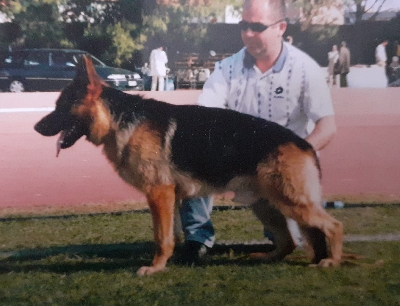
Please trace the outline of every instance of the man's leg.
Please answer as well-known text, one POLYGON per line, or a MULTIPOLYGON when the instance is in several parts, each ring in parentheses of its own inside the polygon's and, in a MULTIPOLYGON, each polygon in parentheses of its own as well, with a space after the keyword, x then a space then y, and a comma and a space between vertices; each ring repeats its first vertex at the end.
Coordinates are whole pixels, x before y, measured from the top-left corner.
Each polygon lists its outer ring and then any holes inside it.
POLYGON ((159 77, 158 80, 159 78, 159 83, 158 81, 159 86, 158 90, 160 91, 164 91, 164 77, 159 77))
POLYGON ((155 76, 150 77, 152 78, 151 87, 151 91, 156 91, 157 87, 157 84, 158 78, 159 77, 155 76))
POLYGON ((182 201, 182 205, 180 211, 182 227, 185 237, 185 243, 180 261, 185 264, 197 264, 207 251, 207 248, 211 248, 215 241, 215 231, 210 218, 213 205, 213 198, 211 197, 189 199, 182 201))
POLYGON ((201 243, 205 245, 210 248, 212 247, 215 241, 215 231, 212 223, 210 217, 213 205, 213 199, 210 195, 210 197, 198 198, 187 199, 182 201, 182 205, 180 211, 182 223, 182 227, 185 237, 185 241, 196 241, 201 243))
POLYGON ((347 87, 347 74, 341 74, 340 77, 340 87, 347 87))

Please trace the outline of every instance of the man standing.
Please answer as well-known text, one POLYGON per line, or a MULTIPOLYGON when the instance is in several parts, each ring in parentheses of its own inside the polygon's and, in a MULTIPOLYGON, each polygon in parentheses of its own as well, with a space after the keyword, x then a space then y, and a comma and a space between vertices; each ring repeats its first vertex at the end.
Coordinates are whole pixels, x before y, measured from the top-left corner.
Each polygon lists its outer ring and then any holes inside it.
POLYGON ((328 82, 329 86, 336 85, 336 80, 338 72, 338 68, 340 68, 340 63, 338 62, 339 58, 339 51, 338 53, 337 45, 333 45, 331 50, 328 54, 328 63, 329 61, 328 68, 328 82))
POLYGON ((377 46, 375 50, 376 64, 381 67, 386 67, 387 58, 386 47, 388 44, 388 40, 384 40, 377 46))
MULTIPOLYGON (((282 38, 287 26, 285 19, 286 9, 284 0, 246 0, 243 5, 242 21, 240 23, 241 37, 245 47, 236 54, 217 63, 214 71, 208 79, 198 100, 198 104, 209 107, 227 108, 276 122, 290 129, 308 141, 316 150, 320 150, 329 143, 336 131, 335 119, 329 90, 321 67, 306 54, 286 42, 282 38), (309 128, 310 121, 314 124, 314 128, 310 133, 309 128)), ((181 258, 182 262, 187 264, 198 263, 200 259, 214 243, 214 230, 210 217, 212 206, 212 197, 185 200, 181 208, 182 226, 186 240, 181 258)), ((290 254, 301 241, 297 225, 293 220, 289 221, 276 209, 263 200, 253 204, 254 211, 262 210, 268 212, 269 220, 262 220, 268 235, 274 241, 276 248, 272 255, 265 254, 267 260, 279 260, 290 254)))
POLYGON ((340 74, 340 87, 346 87, 348 86, 347 81, 347 75, 350 71, 350 52, 346 45, 346 41, 342 41, 341 46, 339 53, 339 58, 340 70, 339 68, 340 74))
POLYGON ((150 76, 152 76, 152 78, 151 91, 155 91, 157 87, 157 82, 158 84, 158 90, 163 92, 164 88, 164 79, 166 76, 167 69, 166 66, 168 59, 166 54, 162 46, 159 46, 159 47, 151 51, 150 58, 150 76))

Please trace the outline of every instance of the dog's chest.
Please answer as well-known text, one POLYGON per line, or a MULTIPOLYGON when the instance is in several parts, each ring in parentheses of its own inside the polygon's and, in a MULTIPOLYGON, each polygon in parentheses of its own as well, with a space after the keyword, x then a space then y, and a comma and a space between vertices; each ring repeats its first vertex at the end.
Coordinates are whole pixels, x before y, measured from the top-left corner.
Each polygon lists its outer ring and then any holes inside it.
POLYGON ((166 160, 166 155, 161 144, 161 139, 157 134, 142 125, 123 130, 111 133, 104 143, 104 152, 122 179, 128 183, 142 190, 149 185, 171 183, 171 176, 170 165, 166 160))

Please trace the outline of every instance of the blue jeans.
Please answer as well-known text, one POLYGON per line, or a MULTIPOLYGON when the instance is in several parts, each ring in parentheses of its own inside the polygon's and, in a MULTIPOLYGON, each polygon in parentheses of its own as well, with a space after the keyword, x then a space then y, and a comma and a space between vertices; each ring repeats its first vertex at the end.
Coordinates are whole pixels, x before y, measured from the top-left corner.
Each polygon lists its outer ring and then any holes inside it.
POLYGON ((213 205, 213 199, 211 195, 210 197, 198 198, 187 199, 183 201, 180 210, 181 219, 182 225, 182 229, 184 233, 185 237, 185 241, 196 241, 202 243, 211 249, 215 241, 215 231, 212 223, 210 217, 213 205))
MULTIPOLYGON (((215 231, 210 217, 213 205, 213 196, 208 196, 210 197, 188 199, 183 201, 180 212, 183 233, 184 231, 185 241, 196 241, 202 243, 210 248, 214 245, 215 239, 215 231)), ((273 242, 275 242, 273 235, 270 231, 264 229, 264 237, 266 237, 273 242)))
MULTIPOLYGON (((214 245, 215 239, 215 231, 210 217, 213 205, 213 196, 208 196, 210 197, 188 199, 183 201, 180 209, 180 213, 183 231, 185 236, 185 241, 196 241, 202 243, 210 248, 214 245)), ((304 245, 304 240, 303 242, 297 224, 294 220, 287 219, 288 229, 294 239, 294 241, 297 246, 304 245)), ((271 231, 264 228, 264 237, 265 237, 275 244, 274 236, 271 231)))

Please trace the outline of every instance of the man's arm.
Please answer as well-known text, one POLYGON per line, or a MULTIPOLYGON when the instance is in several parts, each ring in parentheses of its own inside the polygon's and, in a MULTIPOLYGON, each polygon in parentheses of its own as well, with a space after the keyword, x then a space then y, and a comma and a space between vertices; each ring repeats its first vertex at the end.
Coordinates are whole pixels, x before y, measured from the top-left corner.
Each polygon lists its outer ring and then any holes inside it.
POLYGON ((200 95, 196 104, 208 107, 213 107, 224 108, 227 101, 228 95, 229 86, 227 81, 223 75, 222 68, 221 70, 218 63, 216 63, 214 71, 206 81, 203 87, 202 93, 200 95))
POLYGON ((317 151, 322 149, 331 141, 335 134, 337 130, 335 120, 335 116, 333 115, 323 117, 316 122, 315 127, 311 134, 305 138, 313 147, 317 151))

